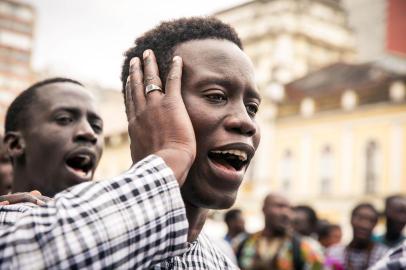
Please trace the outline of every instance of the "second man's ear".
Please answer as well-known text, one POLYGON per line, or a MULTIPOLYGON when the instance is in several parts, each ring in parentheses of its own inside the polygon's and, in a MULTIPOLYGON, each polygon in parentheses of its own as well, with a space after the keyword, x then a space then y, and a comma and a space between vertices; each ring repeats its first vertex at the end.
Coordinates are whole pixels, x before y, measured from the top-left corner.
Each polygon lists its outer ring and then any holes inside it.
POLYGON ((18 158, 19 157, 23 155, 25 151, 25 141, 21 133, 21 132, 16 131, 6 132, 4 139, 4 144, 6 148, 6 150, 12 159, 18 158))

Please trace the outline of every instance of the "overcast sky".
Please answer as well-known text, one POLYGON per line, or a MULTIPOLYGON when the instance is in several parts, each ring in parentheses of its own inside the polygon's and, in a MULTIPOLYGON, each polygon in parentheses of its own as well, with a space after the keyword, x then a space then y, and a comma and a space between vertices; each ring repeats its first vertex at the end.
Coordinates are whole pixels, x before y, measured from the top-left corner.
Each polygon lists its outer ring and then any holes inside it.
POLYGON ((70 76, 77 79, 90 82, 96 82, 107 87, 120 88, 120 82, 119 78, 123 52, 130 47, 137 36, 154 26, 163 20, 185 16, 202 15, 209 15, 214 12, 247 1, 244 0, 133 0, 24 0, 36 8, 37 17, 35 35, 34 52, 32 61, 33 67, 37 70, 49 70, 54 75, 70 76))

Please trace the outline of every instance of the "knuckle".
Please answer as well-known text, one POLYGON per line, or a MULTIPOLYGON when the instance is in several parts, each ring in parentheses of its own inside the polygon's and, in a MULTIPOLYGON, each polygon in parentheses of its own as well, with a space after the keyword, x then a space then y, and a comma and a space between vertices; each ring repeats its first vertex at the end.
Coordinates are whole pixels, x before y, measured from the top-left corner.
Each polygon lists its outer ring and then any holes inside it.
POLYGON ((143 84, 143 82, 139 81, 134 81, 132 84, 132 86, 136 87, 144 85, 143 84))
POLYGON ((156 76, 154 75, 146 75, 145 78, 146 81, 154 80, 156 76))
POLYGON ((131 65, 130 68, 129 72, 132 73, 133 73, 139 70, 139 68, 135 65, 131 65))
POLYGON ((169 74, 167 78, 168 78, 169 81, 178 80, 180 79, 180 74, 174 72, 170 74, 169 74))

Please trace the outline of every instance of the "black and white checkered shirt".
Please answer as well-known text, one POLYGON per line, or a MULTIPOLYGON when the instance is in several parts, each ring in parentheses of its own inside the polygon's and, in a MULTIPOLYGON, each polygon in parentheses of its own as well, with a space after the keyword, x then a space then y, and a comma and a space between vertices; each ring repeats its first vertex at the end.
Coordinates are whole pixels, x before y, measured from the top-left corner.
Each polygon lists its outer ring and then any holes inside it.
POLYGON ((372 270, 405 270, 406 268, 406 244, 405 240, 402 244, 395 248, 389 251, 384 258, 377 262, 374 266, 369 269, 372 270))
POLYGON ((192 243, 187 243, 188 225, 179 187, 173 174, 160 157, 149 156, 118 177, 105 181, 84 183, 71 188, 57 195, 54 200, 43 207, 35 207, 31 204, 0 206, 0 269, 121 269, 235 269, 235 266, 210 243, 204 235, 200 235, 198 239, 192 243))

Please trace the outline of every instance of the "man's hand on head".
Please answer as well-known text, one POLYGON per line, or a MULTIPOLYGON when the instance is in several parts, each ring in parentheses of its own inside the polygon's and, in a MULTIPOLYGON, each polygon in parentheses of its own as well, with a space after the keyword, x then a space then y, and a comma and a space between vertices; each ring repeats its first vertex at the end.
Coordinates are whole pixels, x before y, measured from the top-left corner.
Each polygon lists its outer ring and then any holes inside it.
POLYGON ((192 124, 182 99, 181 92, 182 59, 176 55, 173 59, 164 89, 163 87, 159 76, 159 72, 154 53, 150 50, 146 50, 143 55, 144 63, 144 72, 141 67, 141 63, 139 58, 133 58, 130 63, 130 67, 129 76, 127 80, 125 97, 126 103, 126 110, 129 124, 128 128, 131 142, 131 153, 134 164, 150 154, 155 154, 163 158, 167 164, 174 172, 180 186, 184 183, 189 170, 196 156, 196 141, 192 124), (149 84, 151 88, 158 88, 148 93, 144 90, 149 84))
POLYGON ((0 196, 0 205, 5 205, 23 203, 29 202, 40 206, 45 204, 48 201, 53 199, 50 198, 42 195, 39 191, 35 190, 34 191, 28 192, 15 193, 11 194, 5 195, 0 196))

